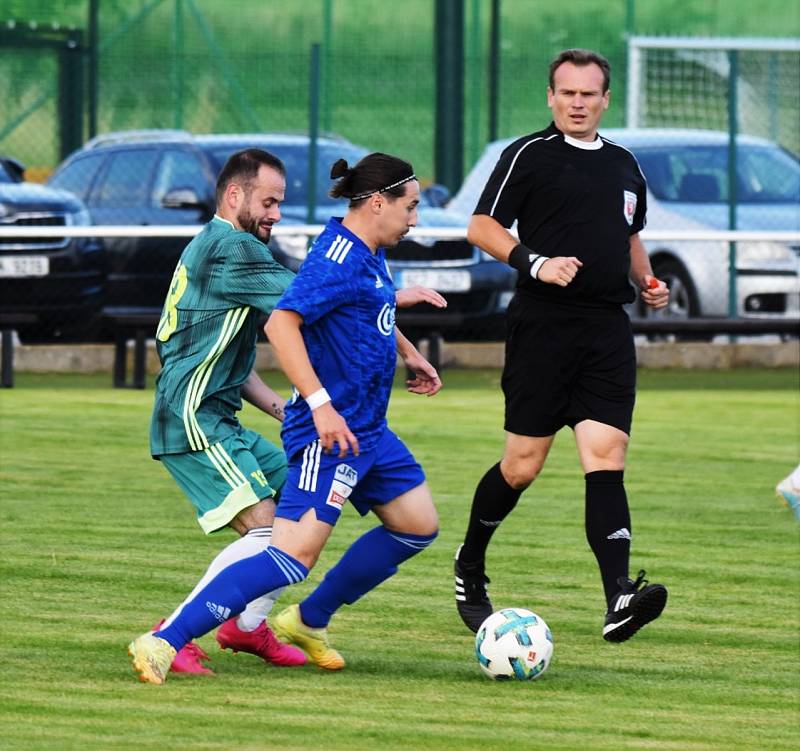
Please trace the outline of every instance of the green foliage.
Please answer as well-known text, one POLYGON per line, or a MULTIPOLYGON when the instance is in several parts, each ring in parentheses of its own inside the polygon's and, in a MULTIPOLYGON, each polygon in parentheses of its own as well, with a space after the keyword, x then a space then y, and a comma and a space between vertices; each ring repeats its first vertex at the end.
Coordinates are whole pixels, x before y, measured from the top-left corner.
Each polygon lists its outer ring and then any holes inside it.
MULTIPOLYGON (((212 654, 216 677, 172 676, 163 688, 139 684, 130 669, 124 645, 178 604, 231 533, 203 537, 178 489, 146 450, 151 392, 108 389, 108 377, 18 375, 17 388, 0 392, 0 577, 5 615, 0 649, 0 736, 3 749, 459 749, 512 748, 541 749, 792 749, 798 746, 800 560, 797 520, 774 498, 773 487, 798 460, 798 396, 796 372, 643 373, 626 480, 634 521, 633 565, 671 588, 664 616, 625 645, 608 645, 600 638, 603 610, 600 582, 583 534, 583 482, 569 431, 558 436, 547 468, 497 535, 488 558, 494 603, 532 608, 545 618, 555 634, 555 657, 548 674, 533 684, 497 684, 482 677, 452 602, 452 554, 464 531, 474 484, 502 450, 502 407, 498 372, 445 372, 445 391, 429 400, 396 391, 389 420, 424 464, 441 513, 441 538, 377 591, 337 615, 330 631, 349 663, 342 673, 266 667, 253 657, 219 652, 211 635, 199 641, 212 654)), ((286 605, 309 591, 354 537, 372 525, 349 510, 343 517, 311 578, 282 597, 286 605)), ((249 408, 243 421, 277 441, 277 425, 249 408)), ((269 373, 266 380, 285 392, 285 380, 269 373)))

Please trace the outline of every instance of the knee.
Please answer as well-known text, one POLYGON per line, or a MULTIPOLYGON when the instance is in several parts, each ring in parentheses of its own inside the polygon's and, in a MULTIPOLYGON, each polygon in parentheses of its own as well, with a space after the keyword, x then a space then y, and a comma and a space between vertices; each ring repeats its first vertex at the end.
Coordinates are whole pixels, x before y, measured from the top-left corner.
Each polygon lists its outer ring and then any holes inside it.
POLYGON ((542 467, 541 463, 534 460, 516 459, 508 459, 504 458, 501 463, 501 472, 507 484, 514 489, 522 491, 529 487, 540 473, 542 467))

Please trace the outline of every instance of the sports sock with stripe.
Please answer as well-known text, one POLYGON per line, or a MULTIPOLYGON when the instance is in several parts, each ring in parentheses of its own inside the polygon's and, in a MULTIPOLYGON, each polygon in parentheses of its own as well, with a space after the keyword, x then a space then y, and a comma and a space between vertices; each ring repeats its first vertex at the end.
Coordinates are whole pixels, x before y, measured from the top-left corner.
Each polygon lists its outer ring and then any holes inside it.
MULTIPOLYGON (((219 573, 228 566, 238 561, 252 556, 267 549, 270 545, 272 529, 271 525, 251 529, 243 536, 231 543, 221 551, 211 563, 202 577, 190 595, 170 616, 163 624, 162 629, 168 627, 186 603, 191 599, 219 573)), ((266 618, 283 589, 279 589, 254 600, 249 603, 244 611, 238 616, 237 623, 238 627, 246 632, 256 629, 266 618)))
POLYGON ((628 577, 631 540, 631 520, 626 493, 623 481, 624 471, 593 471, 586 474, 585 519, 586 537, 599 565, 606 599, 608 605, 619 589, 617 578, 628 577))
POLYGON ((472 504, 467 532, 459 556, 460 562, 470 562, 483 561, 488 545, 495 530, 516 505, 523 489, 515 489, 508 484, 502 474, 499 462, 486 472, 476 488, 472 504))
POLYGON ((273 546, 264 551, 232 564, 221 571, 183 605, 178 614, 169 625, 154 633, 167 641, 178 651, 191 640, 204 634, 244 610, 248 602, 280 587, 301 581, 308 575, 308 570, 303 564, 279 549, 273 546))
POLYGON ((437 535, 417 535, 393 532, 381 525, 363 535, 353 543, 335 566, 328 571, 324 579, 310 595, 299 604, 302 620, 308 627, 319 628, 327 626, 333 614, 344 604, 352 604, 397 572, 399 564, 425 549, 433 542, 437 535))

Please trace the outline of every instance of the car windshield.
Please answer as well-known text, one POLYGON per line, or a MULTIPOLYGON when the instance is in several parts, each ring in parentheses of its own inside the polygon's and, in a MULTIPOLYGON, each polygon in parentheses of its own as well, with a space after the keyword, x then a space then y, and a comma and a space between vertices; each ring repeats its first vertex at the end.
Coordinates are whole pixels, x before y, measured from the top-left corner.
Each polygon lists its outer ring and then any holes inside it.
MULTIPOLYGON (((633 148, 652 192, 660 201, 691 203, 728 203, 728 150, 726 145, 692 146, 646 146, 633 148)), ((739 145, 737 153, 737 202, 744 204, 797 203, 800 199, 800 164, 796 158, 778 148, 754 145, 739 145)))
MULTIPOLYGON (((267 144, 254 144, 264 148, 279 157, 286 167, 287 181, 284 204, 289 206, 296 205, 305 206, 307 202, 308 158, 308 144, 267 144)), ((316 205, 320 207, 331 206, 342 202, 341 199, 334 199, 327 195, 332 183, 329 175, 332 164, 339 158, 345 158, 351 166, 368 153, 366 149, 355 147, 351 144, 326 144, 320 144, 317 171, 316 205)), ((219 172, 231 154, 239 150, 253 145, 252 143, 230 143, 222 145, 215 145, 210 152, 219 172)))

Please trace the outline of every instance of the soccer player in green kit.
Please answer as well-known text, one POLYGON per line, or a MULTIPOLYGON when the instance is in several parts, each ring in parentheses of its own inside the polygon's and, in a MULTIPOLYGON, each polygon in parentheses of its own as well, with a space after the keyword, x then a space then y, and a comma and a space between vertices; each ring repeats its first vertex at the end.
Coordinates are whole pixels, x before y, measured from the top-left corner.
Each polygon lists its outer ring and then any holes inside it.
MULTIPOLYGON (((282 422, 285 400, 264 383, 253 369, 257 333, 263 316, 269 314, 294 275, 274 260, 267 246, 273 224, 281 219, 280 208, 285 189, 285 169, 278 157, 259 149, 248 149, 231 155, 217 179, 215 216, 186 247, 175 270, 156 335, 157 347, 162 369, 157 381, 150 440, 152 456, 163 464, 196 508, 199 525, 207 534, 229 526, 241 535, 217 555, 197 586, 201 589, 209 578, 236 561, 253 555, 269 547, 276 496, 285 481, 287 464, 282 450, 239 423, 236 415, 245 400, 282 422)), ((221 625, 216 638, 222 647, 255 654, 276 665, 301 665, 307 661, 302 651, 278 641, 264 622, 279 591, 252 601, 238 618, 229 619, 225 613, 215 614, 221 625)), ((200 661, 208 656, 192 642, 179 651, 172 663, 173 672, 211 673, 200 661)), ((159 626, 164 627, 180 612, 181 607, 159 626)))

